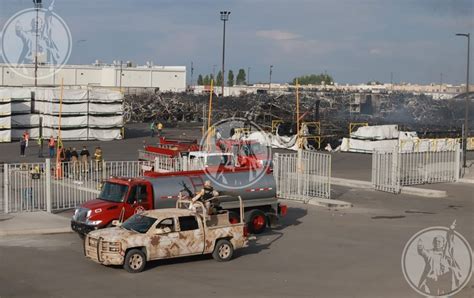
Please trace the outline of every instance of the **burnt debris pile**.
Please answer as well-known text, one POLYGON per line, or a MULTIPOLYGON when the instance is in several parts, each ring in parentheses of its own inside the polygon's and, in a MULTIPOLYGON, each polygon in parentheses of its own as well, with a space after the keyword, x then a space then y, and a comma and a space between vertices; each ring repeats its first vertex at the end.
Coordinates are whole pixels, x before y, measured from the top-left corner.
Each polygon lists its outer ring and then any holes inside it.
MULTIPOLYGON (((460 133, 463 122, 465 109, 464 100, 454 99, 435 100, 431 96, 408 93, 373 93, 333 91, 329 92, 301 92, 300 97, 300 118, 304 121, 321 121, 321 134, 326 135, 342 136, 347 135, 349 122, 367 122, 371 125, 386 124, 398 124, 402 130, 412 130, 427 134, 451 137, 460 133)), ((125 95, 125 122, 150 122, 154 120, 164 121, 169 123, 184 122, 201 122, 203 118, 207 117, 209 96, 180 93, 162 93, 158 94, 125 95)), ((244 117, 257 123, 270 130, 272 120, 280 119, 290 123, 296 121, 296 101, 295 94, 290 92, 278 94, 244 94, 240 96, 220 97, 214 95, 212 114, 214 121, 232 117, 244 117)), ((471 100, 470 110, 474 110, 474 105, 471 100)))

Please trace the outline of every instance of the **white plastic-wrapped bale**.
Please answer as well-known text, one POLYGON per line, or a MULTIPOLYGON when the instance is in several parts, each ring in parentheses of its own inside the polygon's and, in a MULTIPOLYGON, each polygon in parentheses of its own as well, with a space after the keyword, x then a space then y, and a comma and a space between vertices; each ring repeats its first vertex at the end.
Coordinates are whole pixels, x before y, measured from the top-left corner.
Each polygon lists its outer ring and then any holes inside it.
POLYGON ((121 139, 122 135, 121 133, 123 126, 123 95, 121 92, 103 89, 93 88, 89 90, 89 119, 88 123, 89 129, 89 138, 91 139, 106 140, 121 139))
POLYGON ((11 93, 8 89, 0 88, 0 142, 11 142, 11 96, 10 98, 11 93))

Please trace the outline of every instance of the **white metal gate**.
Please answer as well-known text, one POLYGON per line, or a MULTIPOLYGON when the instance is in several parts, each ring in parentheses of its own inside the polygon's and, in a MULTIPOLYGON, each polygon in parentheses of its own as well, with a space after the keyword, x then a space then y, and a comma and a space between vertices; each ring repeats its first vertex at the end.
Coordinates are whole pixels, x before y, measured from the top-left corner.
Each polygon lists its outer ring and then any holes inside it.
POLYGON ((401 189, 400 186, 398 159, 399 156, 398 148, 397 151, 374 151, 372 157, 372 183, 375 190, 377 190, 394 193, 399 193, 401 189))
POLYGON ((48 159, 43 163, 13 164, 4 164, 0 172, 2 180, 0 184, 2 188, 0 195, 0 212, 19 212, 44 210, 50 212, 54 210, 73 208, 86 201, 97 197, 102 181, 111 176, 136 177, 143 175, 143 170, 152 163, 148 162, 130 161, 110 161, 97 163, 93 162, 84 163, 78 162, 61 163, 60 169, 48 159))
POLYGON ((431 151, 421 152, 399 152, 397 147, 392 151, 374 151, 372 158, 372 183, 375 189, 388 192, 399 193, 402 186, 415 185, 431 183, 455 182, 459 179, 460 169, 460 159, 461 151, 459 146, 455 146, 454 150, 439 151, 435 152, 431 151))
POLYGON ((274 159, 274 166, 273 171, 277 186, 277 196, 281 198, 292 199, 306 201, 312 198, 323 198, 330 199, 331 191, 330 183, 331 171, 331 155, 323 153, 307 151, 299 151, 298 153, 282 154, 275 154, 274 159))

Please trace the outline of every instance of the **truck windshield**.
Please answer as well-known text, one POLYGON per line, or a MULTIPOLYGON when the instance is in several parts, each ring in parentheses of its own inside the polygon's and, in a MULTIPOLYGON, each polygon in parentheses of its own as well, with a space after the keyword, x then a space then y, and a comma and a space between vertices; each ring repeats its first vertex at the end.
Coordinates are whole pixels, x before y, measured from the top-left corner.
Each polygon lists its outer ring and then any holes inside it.
POLYGON ((98 198, 107 201, 115 202, 120 203, 118 202, 123 202, 126 195, 128 191, 128 186, 126 185, 119 184, 115 183, 107 182, 103 185, 101 192, 98 198))
POLYGON ((146 233, 149 229, 156 221, 157 219, 139 214, 135 214, 123 223, 121 227, 125 229, 130 230, 141 233, 146 233))

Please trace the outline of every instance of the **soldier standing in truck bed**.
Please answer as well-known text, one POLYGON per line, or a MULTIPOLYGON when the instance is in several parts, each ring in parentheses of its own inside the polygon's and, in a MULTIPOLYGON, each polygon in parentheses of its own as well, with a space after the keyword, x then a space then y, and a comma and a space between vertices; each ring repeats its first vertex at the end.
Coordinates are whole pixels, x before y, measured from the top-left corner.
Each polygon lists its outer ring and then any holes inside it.
POLYGON ((204 184, 204 185, 203 189, 199 192, 192 198, 192 202, 201 201, 204 205, 208 214, 211 214, 211 199, 216 197, 220 194, 212 187, 211 181, 207 180, 206 180, 204 184))

